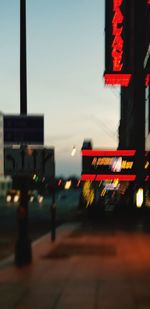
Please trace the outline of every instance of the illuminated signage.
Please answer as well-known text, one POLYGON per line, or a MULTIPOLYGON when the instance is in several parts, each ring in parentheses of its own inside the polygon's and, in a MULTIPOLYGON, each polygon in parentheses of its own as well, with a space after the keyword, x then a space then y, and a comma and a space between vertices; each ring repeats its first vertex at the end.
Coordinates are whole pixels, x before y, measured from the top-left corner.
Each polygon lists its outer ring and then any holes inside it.
MULTIPOLYGON (((121 86, 128 87, 132 78, 132 73, 134 68, 133 53, 133 39, 132 28, 133 20, 131 16, 132 10, 133 1, 129 0, 105 0, 105 8, 106 12, 105 17, 105 66, 104 81, 106 85, 117 86, 121 86)), ((148 48, 144 61, 144 69, 146 69, 149 60, 150 54, 150 49, 148 48)), ((147 73, 145 80, 145 86, 150 85, 150 75, 147 73)), ((150 4, 150 0, 146 0, 146 4, 150 4)))
POLYGON ((122 37, 123 23, 124 16, 123 15, 121 9, 121 7, 123 0, 114 0, 113 3, 113 7, 114 15, 112 21, 112 33, 114 37, 113 40, 112 45, 112 49, 113 67, 113 71, 121 71, 121 70, 123 66, 123 58, 122 60, 123 53, 123 49, 124 41, 122 37))
POLYGON ((82 152, 82 172, 81 179, 85 181, 85 180, 94 181, 98 181, 111 179, 111 180, 115 179, 119 179, 121 181, 133 181, 137 178, 136 177, 134 170, 134 157, 137 151, 133 150, 91 150, 83 149, 82 152))
POLYGON ((128 86, 131 79, 131 76, 133 75, 129 74, 116 74, 112 73, 114 74, 104 74, 105 85, 106 84, 111 85, 115 85, 127 87, 128 86))
POLYGON ((132 76, 129 70, 131 70, 129 40, 130 42, 129 27, 130 27, 129 23, 129 19, 130 3, 127 4, 125 0, 106 0, 106 15, 105 38, 105 71, 104 78, 105 84, 111 85, 115 85, 127 87, 129 84, 132 76))
MULTIPOLYGON (((133 37, 132 28, 133 20, 131 16, 133 1, 121 0, 105 0, 105 8, 106 12, 105 17, 105 66, 104 81, 106 85, 112 85, 128 87, 130 83, 132 77, 132 73, 134 68, 133 53, 133 37)), ((148 48, 144 61, 144 69, 146 69, 149 60, 150 54, 150 49, 148 48)), ((150 85, 150 75, 148 73, 145 79, 145 86, 150 85)), ((147 4, 150 4, 150 0, 146 0, 147 4)))
MULTIPOLYGON (((113 180, 117 179, 121 181, 132 181, 136 180, 135 166, 135 162, 136 150, 106 150, 86 149, 81 150, 82 158, 82 169, 81 180, 86 181, 86 180, 91 181, 113 180)), ((145 171, 145 181, 149 181, 150 165, 150 153, 148 150, 145 154, 145 163, 144 167, 145 171)))
POLYGON ((87 149, 83 149, 81 153, 82 153, 82 156, 92 156, 90 157, 98 156, 117 156, 115 157, 120 156, 135 156, 136 152, 136 150, 97 150, 87 149))
POLYGON ((136 177, 136 175, 135 174, 131 175, 121 175, 113 174, 115 175, 109 174, 101 174, 103 175, 97 174, 99 175, 95 174, 91 175, 92 174, 82 174, 81 176, 81 180, 83 181, 87 181, 87 180, 91 181, 95 181, 110 180, 117 179, 121 181, 135 181, 136 177))
POLYGON ((94 157, 91 164, 94 166, 107 166, 111 167, 112 171, 116 171, 119 172, 123 169, 132 169, 133 165, 133 161, 123 160, 122 161, 122 157, 115 158, 113 157, 102 157, 100 158, 94 157))
MULTIPOLYGON (((105 84, 111 85, 122 86, 127 87, 129 85, 132 75, 133 74, 105 74, 104 76, 105 84)), ((147 74, 145 80, 145 85, 146 87, 150 85, 150 74, 147 74)))

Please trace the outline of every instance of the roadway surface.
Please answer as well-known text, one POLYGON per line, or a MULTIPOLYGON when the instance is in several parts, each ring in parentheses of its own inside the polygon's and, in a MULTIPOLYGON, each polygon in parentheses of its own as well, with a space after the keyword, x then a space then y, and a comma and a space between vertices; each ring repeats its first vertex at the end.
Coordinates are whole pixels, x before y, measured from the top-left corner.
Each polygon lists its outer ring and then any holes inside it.
MULTIPOLYGON (((17 222, 16 217, 17 205, 10 203, 12 204, 1 204, 0 207, 0 260, 1 260, 14 252, 14 248, 17 237, 17 222)), ((29 234, 31 241, 32 241, 47 233, 50 233, 51 229, 51 213, 50 209, 52 202, 51 198, 45 198, 43 203, 40 206, 36 203, 31 204, 31 202, 28 206, 29 216, 29 234)), ((70 190, 68 191, 64 190, 56 194, 56 224, 57 226, 66 222, 74 220, 78 208, 79 194, 79 190, 70 190)))

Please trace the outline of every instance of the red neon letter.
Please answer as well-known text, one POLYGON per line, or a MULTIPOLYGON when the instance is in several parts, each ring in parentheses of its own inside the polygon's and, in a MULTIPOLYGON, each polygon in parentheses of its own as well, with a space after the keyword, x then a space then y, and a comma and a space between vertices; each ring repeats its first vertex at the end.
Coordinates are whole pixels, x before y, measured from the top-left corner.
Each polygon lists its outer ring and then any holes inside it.
POLYGON ((114 0, 113 6, 113 10, 115 10, 119 7, 120 7, 123 1, 124 0, 114 0))
POLYGON ((113 66, 113 70, 116 71, 121 71, 122 67, 123 67, 123 63, 120 62, 122 62, 123 48, 124 42, 121 35, 123 28, 124 27, 118 24, 122 24, 123 22, 124 17, 120 9, 121 3, 122 5, 123 0, 114 0, 113 5, 114 15, 112 21, 112 33, 114 37, 112 44, 112 50, 113 66))
POLYGON ((124 18, 124 17, 120 9, 119 8, 115 11, 114 16, 112 22, 113 23, 117 23, 115 24, 119 23, 122 23, 124 18))
POLYGON ((113 48, 120 52, 121 52, 123 48, 124 42, 121 36, 116 35, 113 41, 112 46, 113 48))
POLYGON ((123 27, 118 28, 116 23, 113 23, 112 25, 113 29, 113 33, 114 37, 116 34, 117 36, 121 35, 123 28, 123 27))

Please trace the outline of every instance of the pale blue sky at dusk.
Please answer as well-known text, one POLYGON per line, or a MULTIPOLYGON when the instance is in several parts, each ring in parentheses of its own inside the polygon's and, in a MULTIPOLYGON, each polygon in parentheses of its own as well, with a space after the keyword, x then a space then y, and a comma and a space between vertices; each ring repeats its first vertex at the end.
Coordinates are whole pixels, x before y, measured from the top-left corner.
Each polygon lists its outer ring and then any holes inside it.
MULTIPOLYGON (((120 114, 119 105, 119 88, 112 88, 104 86, 103 78, 104 66, 104 0, 26 0, 27 10, 27 67, 28 101, 28 113, 35 114, 44 114, 45 129, 44 132, 46 146, 51 146, 55 148, 56 171, 56 175, 61 175, 68 176, 73 174, 80 175, 81 167, 81 160, 80 151, 84 139, 92 139, 94 148, 117 148, 117 132, 120 114), (75 144, 77 151, 74 157, 71 156, 71 150, 75 144)), ((3 113, 20 114, 20 109, 19 55, 20 33, 20 0, 0 0, 0 109, 3 113)))

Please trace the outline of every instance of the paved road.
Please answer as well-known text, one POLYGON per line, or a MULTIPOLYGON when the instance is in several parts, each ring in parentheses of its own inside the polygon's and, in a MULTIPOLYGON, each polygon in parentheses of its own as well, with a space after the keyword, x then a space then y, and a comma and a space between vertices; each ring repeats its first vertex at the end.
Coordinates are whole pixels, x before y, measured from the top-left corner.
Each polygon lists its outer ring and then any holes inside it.
MULTIPOLYGON (((16 214, 17 206, 13 204, 5 207, 1 205, 0 210, 0 259, 6 257, 14 251, 14 247, 17 236, 17 227, 16 214)), ((34 204, 29 204, 28 209, 29 207, 29 233, 31 240, 36 239, 42 235, 49 232, 50 234, 51 226, 51 216, 50 207, 52 203, 51 198, 45 198, 43 205, 39 207, 36 203, 34 204)), ((76 212, 78 207, 79 191, 77 190, 73 190, 65 191, 65 190, 60 193, 56 195, 56 207, 57 205, 56 214, 56 224, 58 225, 68 221, 72 220, 76 212)))

